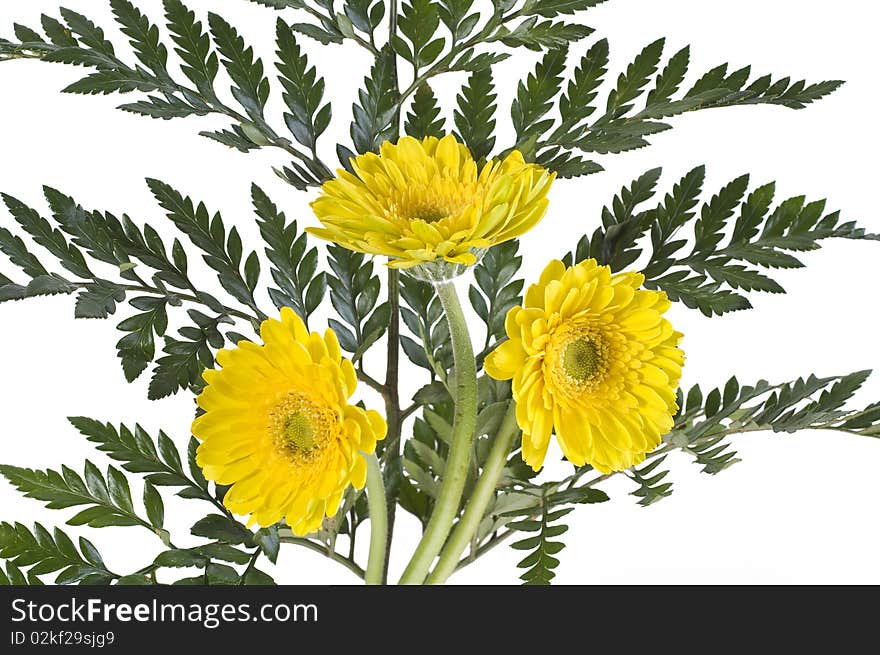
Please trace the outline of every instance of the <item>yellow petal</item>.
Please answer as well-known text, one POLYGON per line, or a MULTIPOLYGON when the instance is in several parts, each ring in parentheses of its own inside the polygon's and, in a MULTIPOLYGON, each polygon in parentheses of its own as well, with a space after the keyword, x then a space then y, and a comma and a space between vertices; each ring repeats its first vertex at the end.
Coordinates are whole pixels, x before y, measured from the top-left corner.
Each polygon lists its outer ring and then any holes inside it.
POLYGON ((486 357, 484 367, 488 375, 498 380, 503 380, 512 379, 525 362, 526 354, 522 347, 522 343, 517 339, 509 339, 500 345, 486 357))

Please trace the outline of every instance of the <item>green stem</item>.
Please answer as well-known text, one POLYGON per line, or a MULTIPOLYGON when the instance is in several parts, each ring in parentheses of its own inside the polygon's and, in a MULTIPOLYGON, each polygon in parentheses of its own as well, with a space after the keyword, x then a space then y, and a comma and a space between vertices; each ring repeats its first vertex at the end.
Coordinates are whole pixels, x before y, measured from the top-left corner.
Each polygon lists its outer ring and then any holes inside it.
POLYGON ((371 537, 368 564, 366 571, 365 579, 366 585, 379 585, 383 583, 383 576, 385 565, 385 554, 387 545, 388 529, 386 499, 382 471, 375 453, 366 457, 368 469, 367 474, 367 499, 369 508, 371 537))
POLYGON ((388 295, 391 314, 387 338, 386 378, 382 393, 386 407, 387 432, 384 446, 383 459, 387 492, 387 520, 388 546, 386 550, 382 583, 387 584, 388 574, 395 523, 402 467, 401 462, 401 442, 402 426, 404 418, 401 413, 399 390, 400 296, 400 272, 389 268, 388 279, 388 295))
POLYGON ((455 377, 454 393, 455 407, 452 439, 445 471, 438 498, 426 530, 401 579, 401 584, 419 584, 423 583, 430 567, 446 541, 459 510, 462 494, 467 477, 476 423, 477 397, 476 364, 466 319, 452 282, 437 282, 434 287, 443 305, 450 330, 454 357, 455 377))
POLYGON ((442 584, 455 572, 462 554, 481 524, 487 508, 495 495, 497 485, 511 450, 515 438, 519 433, 516 417, 516 404, 511 402, 496 437, 482 473, 462 517, 456 526, 441 553, 436 567, 427 580, 427 584, 442 584))
MULTIPOLYGON (((402 477, 401 448, 402 425, 404 418, 401 414, 399 387, 400 315, 400 271, 389 267, 387 280, 388 284, 388 300, 391 316, 387 334, 386 374, 384 388, 381 392, 385 400, 387 431, 382 458, 387 496, 387 541, 382 576, 382 584, 387 584, 389 567, 395 527, 400 483, 402 477)), ((392 42, 398 32, 399 0, 390 0, 386 4, 388 8, 388 43, 392 42)), ((401 127, 400 107, 398 105, 393 116, 393 141, 399 139, 401 127)), ((394 95, 399 98, 399 79, 396 56, 392 68, 394 95)))

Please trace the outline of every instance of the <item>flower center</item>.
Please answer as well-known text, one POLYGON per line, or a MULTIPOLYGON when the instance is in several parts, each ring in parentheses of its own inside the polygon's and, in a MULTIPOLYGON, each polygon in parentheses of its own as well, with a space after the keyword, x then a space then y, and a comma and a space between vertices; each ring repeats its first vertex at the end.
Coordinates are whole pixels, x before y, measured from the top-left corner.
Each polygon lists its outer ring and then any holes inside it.
POLYGON ((457 216, 474 202, 476 190, 472 184, 463 184, 455 180, 441 178, 432 179, 427 186, 416 183, 401 192, 390 195, 388 199, 387 210, 390 218, 407 223, 418 221, 433 224, 457 216))
POLYGON ((415 219, 422 220, 428 223, 434 223, 447 217, 453 212, 446 208, 427 206, 414 209, 412 212, 412 218, 415 219))
POLYGON ((329 407, 306 394, 298 392, 290 392, 287 396, 283 397, 269 413, 270 424, 269 429, 278 450, 293 460, 299 462, 310 460, 328 443, 338 422, 336 415, 329 407))
POLYGON ((298 413, 295 413, 288 416, 285 422, 284 430, 284 434, 289 444, 298 449, 303 450, 309 450, 315 445, 314 431, 308 417, 298 413))
POLYGON ((594 377, 599 371, 601 367, 601 358, 600 351, 595 342, 588 338, 579 338, 570 342, 564 349, 562 356, 562 366, 567 376, 578 382, 584 382, 594 377))

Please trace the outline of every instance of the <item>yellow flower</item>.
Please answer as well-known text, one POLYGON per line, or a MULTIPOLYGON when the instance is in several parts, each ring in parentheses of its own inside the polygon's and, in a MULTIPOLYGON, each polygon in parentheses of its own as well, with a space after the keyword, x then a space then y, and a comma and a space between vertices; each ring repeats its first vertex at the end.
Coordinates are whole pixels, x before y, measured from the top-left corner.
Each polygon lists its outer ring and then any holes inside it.
POLYGON ((192 433, 201 440, 196 457, 207 479, 230 486, 223 503, 235 514, 250 514, 250 524, 269 526, 284 518, 295 534, 303 535, 319 529, 325 516, 334 515, 349 484, 361 489, 365 485, 366 461, 358 451, 373 453, 378 440, 385 437, 386 423, 377 412, 347 404, 356 386, 356 372, 350 361, 342 358, 337 338, 330 329, 323 335, 308 332, 301 319, 289 308, 282 308, 280 320, 268 319, 260 326, 263 345, 242 341, 237 348, 218 352, 216 361, 223 369, 205 371, 207 386, 197 400, 204 413, 193 422, 192 433))
POLYGON ((480 169, 467 148, 450 135, 440 139, 428 137, 421 141, 410 137, 401 138, 397 144, 383 143, 379 155, 370 152, 351 161, 355 174, 340 170, 337 177, 324 184, 321 195, 311 206, 324 228, 309 228, 310 233, 353 250, 391 258, 389 267, 410 268, 421 264, 444 261, 454 265, 469 266, 475 264, 481 250, 514 238, 531 229, 544 215, 548 202, 546 197, 555 175, 535 164, 527 164, 519 151, 513 151, 502 161, 489 161, 480 169))
POLYGON ((591 259, 567 269, 561 261, 552 261, 542 273, 539 283, 528 288, 523 307, 513 307, 506 316, 506 331, 509 338, 487 357, 484 368, 491 377, 501 380, 512 379, 518 423, 523 433, 523 459, 537 471, 542 466, 553 429, 566 459, 578 466, 589 464, 602 473, 623 470, 639 463, 661 443, 661 436, 671 429, 677 408, 676 393, 684 360, 683 353, 677 346, 682 337, 662 315, 671 305, 663 292, 640 289, 645 277, 635 272, 612 274, 609 268, 591 259))

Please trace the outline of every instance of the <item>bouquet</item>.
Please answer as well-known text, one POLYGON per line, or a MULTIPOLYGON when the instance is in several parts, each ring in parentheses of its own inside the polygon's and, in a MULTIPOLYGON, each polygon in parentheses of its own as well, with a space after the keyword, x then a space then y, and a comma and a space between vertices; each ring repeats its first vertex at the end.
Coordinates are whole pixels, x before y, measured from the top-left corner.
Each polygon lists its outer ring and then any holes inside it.
POLYGON ((543 219, 558 185, 592 185, 609 156, 649 146, 652 137, 701 110, 763 105, 799 110, 835 91, 841 83, 796 81, 723 65, 692 72, 689 47, 670 53, 663 38, 648 44, 620 70, 612 65, 609 42, 584 23, 601 0, 254 0, 275 27, 275 47, 247 42, 245 27, 176 0, 109 0, 114 27, 67 8, 31 27, 17 23, 0 43, 0 60, 35 59, 79 68, 66 94, 125 94, 123 111, 155 119, 221 120, 223 125, 200 133, 228 150, 265 152, 275 160, 280 189, 249 188, 260 243, 167 180, 146 180, 167 222, 153 224, 84 205, 50 186, 39 206, 5 193, 0 242, 10 277, 0 272, 0 302, 69 294, 78 318, 116 319, 121 336, 115 345, 126 382, 147 378, 150 400, 183 394, 193 399, 193 421, 154 433, 114 416, 70 418, 71 426, 113 463, 34 471, 4 461, 0 474, 27 497, 71 514, 67 525, 148 531, 162 551, 135 571, 112 571, 91 540, 40 523, 0 522, 0 583, 274 585, 263 561, 277 563, 282 546, 314 550, 369 584, 440 584, 506 540, 523 554, 520 577, 526 584, 550 584, 575 507, 610 501, 601 484, 613 476, 629 478, 641 505, 649 506, 673 493, 665 458, 672 451, 688 453, 707 474, 718 474, 738 461, 730 437, 745 432, 821 429, 867 436, 880 435, 880 404, 851 404, 869 372, 775 383, 730 381, 716 389, 681 386, 687 342, 666 313, 675 302, 711 318, 750 308, 750 294, 783 292, 773 272, 802 267, 805 255, 827 239, 880 239, 803 195, 778 201, 773 184, 754 187, 747 175, 708 189, 704 165, 663 186, 660 168, 647 171, 617 193, 576 244, 560 244, 558 256, 531 273, 521 269, 531 230, 543 219), (325 54, 347 46, 370 65, 350 112, 331 98, 320 63, 325 54), (173 534, 164 521, 171 493, 206 512, 185 535, 173 534), (535 61, 503 107, 493 71, 503 60, 535 61), (417 544, 393 542, 399 513, 414 515, 422 529, 417 544), (312 214, 289 218, 282 199, 292 190, 309 196, 312 214), (545 462, 561 455, 570 466, 561 478, 545 472, 545 462), (393 544, 405 564, 401 577, 388 578, 393 544), (439 92, 444 75, 461 84, 453 95, 439 92), (341 115, 349 133, 330 130, 341 115))

